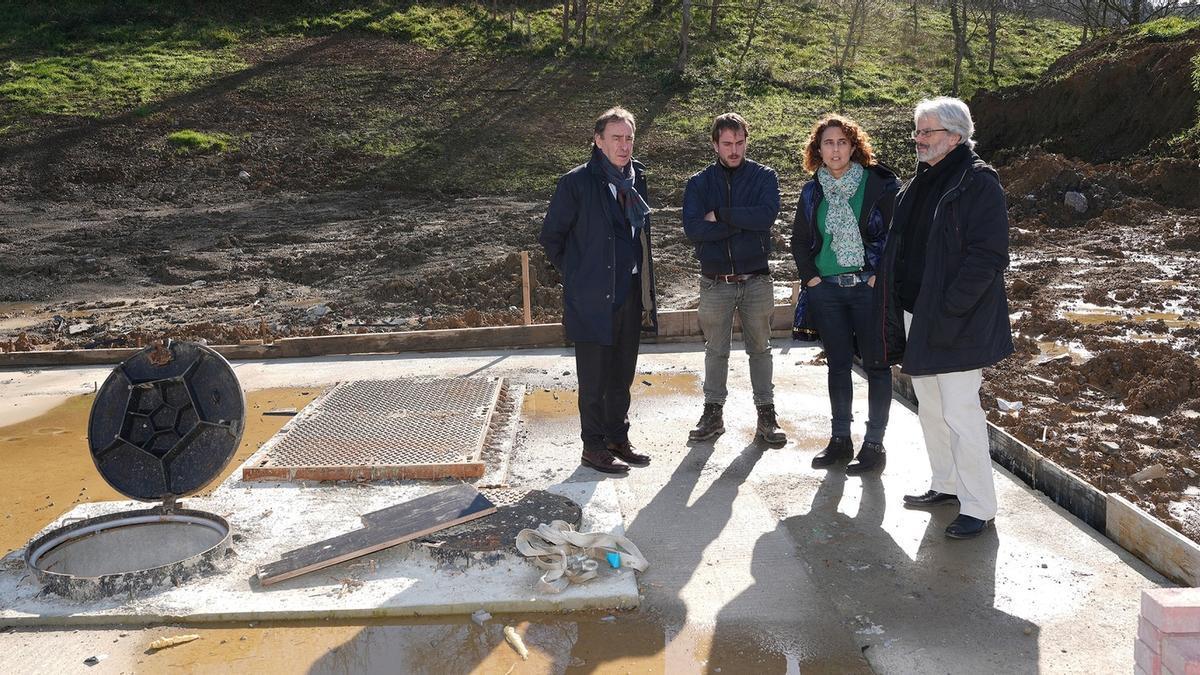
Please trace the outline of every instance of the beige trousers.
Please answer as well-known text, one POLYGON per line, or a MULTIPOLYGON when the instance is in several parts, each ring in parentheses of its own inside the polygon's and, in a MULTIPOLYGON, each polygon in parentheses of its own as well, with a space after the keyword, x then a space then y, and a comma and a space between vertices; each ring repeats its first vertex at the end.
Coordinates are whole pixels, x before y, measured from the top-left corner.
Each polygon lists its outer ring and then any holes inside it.
MULTIPOLYGON (((997 507, 985 413, 980 405, 979 392, 982 380, 982 369, 911 377, 918 402, 918 410, 931 470, 931 490, 958 495, 960 503, 960 513, 984 520, 995 518, 997 507)), ((909 333, 913 314, 905 312, 905 331, 909 333)))

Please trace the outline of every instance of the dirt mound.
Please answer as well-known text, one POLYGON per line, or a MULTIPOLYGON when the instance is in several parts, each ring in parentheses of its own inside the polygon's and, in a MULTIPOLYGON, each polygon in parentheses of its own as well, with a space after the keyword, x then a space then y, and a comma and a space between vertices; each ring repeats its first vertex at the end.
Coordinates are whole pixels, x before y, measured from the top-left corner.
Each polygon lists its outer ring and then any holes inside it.
POLYGON ((1187 400, 1200 395, 1200 368, 1190 356, 1164 344, 1150 342, 1129 344, 1103 352, 1078 367, 1078 371, 1085 376, 1088 383, 1104 390, 1112 391, 1122 397, 1127 410, 1136 414, 1159 415, 1170 412, 1187 400))
POLYGON ((1059 59, 1032 88, 1007 88, 994 92, 979 92, 970 103, 978 129, 977 138, 985 151, 1041 145, 1045 149, 1094 162, 1105 162, 1149 151, 1163 150, 1166 141, 1195 125, 1199 96, 1192 83, 1193 59, 1200 50, 1200 28, 1170 39, 1142 37, 1126 33, 1103 38, 1059 59))

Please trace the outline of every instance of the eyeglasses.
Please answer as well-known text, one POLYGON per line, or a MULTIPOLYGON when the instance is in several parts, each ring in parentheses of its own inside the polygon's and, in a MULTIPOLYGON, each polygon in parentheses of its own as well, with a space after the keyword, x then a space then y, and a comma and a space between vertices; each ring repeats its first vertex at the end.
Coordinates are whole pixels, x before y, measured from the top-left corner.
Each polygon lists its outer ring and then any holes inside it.
POLYGON ((937 132, 946 132, 950 130, 943 128, 937 128, 935 129, 916 129, 911 134, 911 138, 915 140, 923 137, 927 137, 937 132))

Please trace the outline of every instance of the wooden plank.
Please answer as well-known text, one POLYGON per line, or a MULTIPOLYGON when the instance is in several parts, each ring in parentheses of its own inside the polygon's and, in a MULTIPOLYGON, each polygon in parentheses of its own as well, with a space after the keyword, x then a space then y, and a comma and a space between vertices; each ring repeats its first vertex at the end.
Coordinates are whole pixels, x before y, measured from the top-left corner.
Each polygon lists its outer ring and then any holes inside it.
POLYGON ((1200 586, 1200 546, 1145 512, 1119 495, 1110 493, 1107 497, 1106 533, 1109 538, 1175 582, 1192 587, 1200 586))
POLYGON ((365 527, 342 535, 314 543, 285 553, 280 560, 261 567, 257 576, 262 585, 267 586, 374 552, 465 522, 489 515, 496 511, 496 506, 470 485, 463 484, 362 516, 365 527))
POLYGON ((529 255, 528 251, 522 251, 520 255, 522 274, 523 319, 525 325, 532 325, 531 309, 529 259, 529 255))

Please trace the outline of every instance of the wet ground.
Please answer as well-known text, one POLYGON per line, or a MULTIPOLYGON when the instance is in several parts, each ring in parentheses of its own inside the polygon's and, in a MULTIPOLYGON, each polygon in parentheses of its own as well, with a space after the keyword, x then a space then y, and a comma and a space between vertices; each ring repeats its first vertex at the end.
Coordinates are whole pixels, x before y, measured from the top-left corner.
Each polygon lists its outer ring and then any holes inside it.
MULTIPOLYGON (((530 672, 1115 672, 1129 667, 1140 589, 1165 584, 1165 580, 1001 470, 995 473, 1002 510, 993 533, 972 542, 948 541, 941 532, 954 514, 901 510, 900 495, 924 489, 928 476, 915 414, 896 402, 887 438, 890 462, 882 477, 861 479, 811 470, 807 464, 824 443, 829 411, 814 348, 776 350, 776 395, 790 443, 772 450, 752 441, 754 418, 743 356, 735 353, 725 434, 713 443, 685 444, 686 431, 699 411, 702 352, 695 344, 645 348, 634 391, 634 441, 654 458, 653 464, 616 483, 628 535, 651 560, 651 568, 639 576, 642 606, 634 612, 498 616, 481 628, 464 620, 393 620, 346 623, 165 626, 149 629, 24 630, 0 632, 0 644, 15 672, 77 669, 89 655, 108 654, 99 667, 114 672, 184 667, 201 671, 421 672, 425 671, 530 672), (531 660, 521 662, 500 634, 504 624, 516 626, 530 648, 531 660), (201 640, 153 653, 146 648, 155 637, 199 633, 201 640)), ((539 486, 598 477, 579 466, 572 355, 557 349, 401 356, 373 356, 236 364, 245 386, 303 385, 312 396, 333 380, 370 377, 500 375, 526 383, 530 392, 510 470, 510 486, 539 486)), ((13 373, 2 391, 46 395, 92 381, 103 368, 13 373)), ((64 417, 26 419, 27 429, 81 425, 86 406, 76 398, 73 425, 64 417)), ((264 408, 304 403, 278 392, 248 397, 264 408)), ((261 426, 244 440, 257 445, 271 429, 261 426)), ((856 417, 865 413, 865 391, 859 390, 856 417)), ((27 473, 25 491, 39 479, 27 473)))
POLYGON ((999 169, 1009 195, 1013 262, 1007 276, 1017 353, 985 374, 984 390, 989 419, 1103 491, 1120 494, 1196 541, 1200 541, 1200 312, 1200 287, 1191 271, 1200 252, 1200 211, 1189 205, 1163 206, 1181 200, 1173 186, 1139 178, 1148 173, 1171 171, 1175 168, 1145 164, 1095 166, 1035 150, 1011 159, 999 169), (1086 195, 1089 204, 1082 214, 1063 202, 1067 190, 1086 195), (1162 476, 1139 482, 1129 477, 1158 464, 1162 476))

